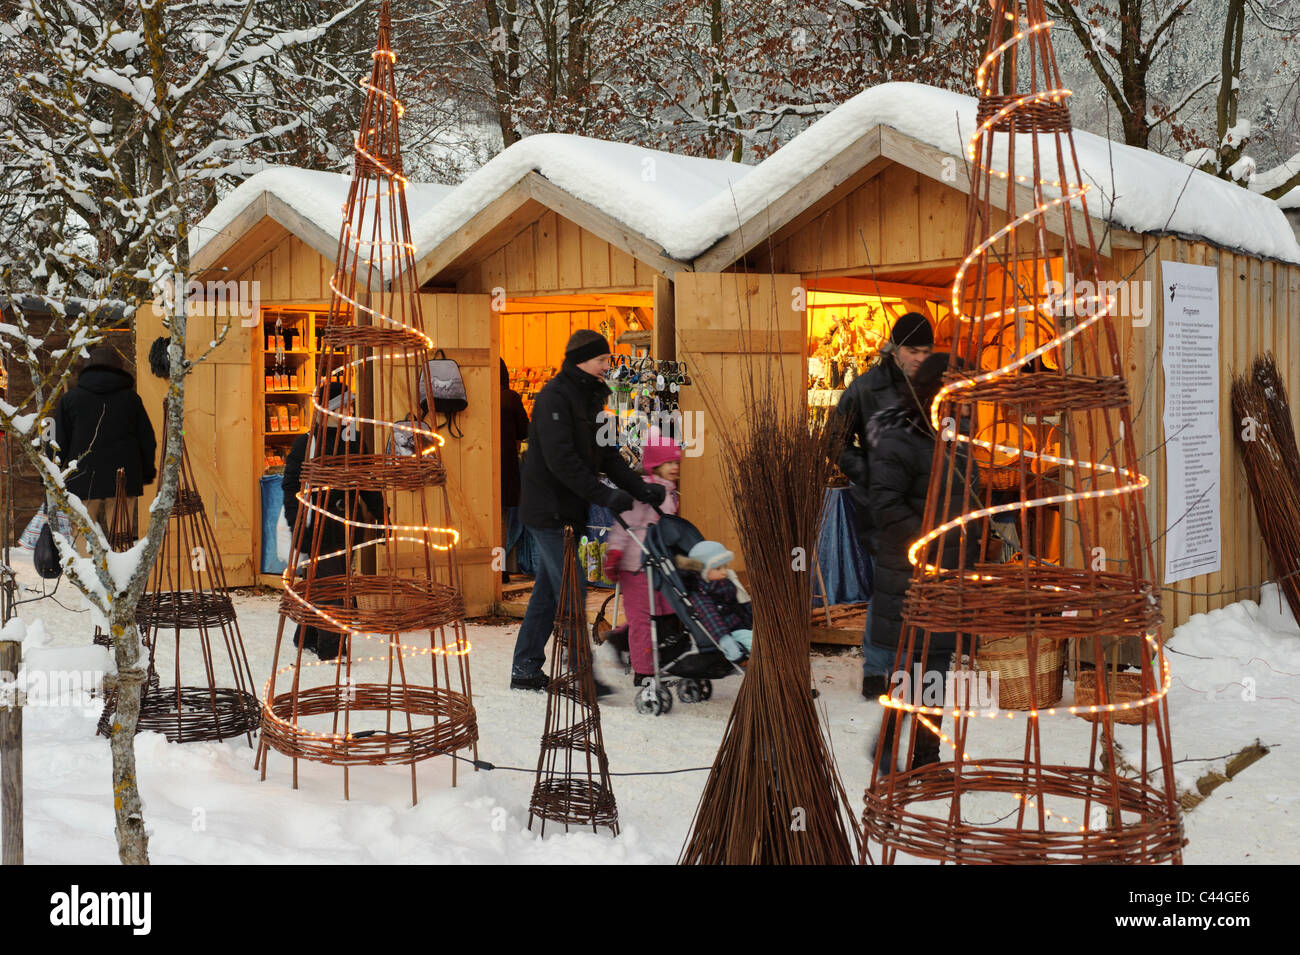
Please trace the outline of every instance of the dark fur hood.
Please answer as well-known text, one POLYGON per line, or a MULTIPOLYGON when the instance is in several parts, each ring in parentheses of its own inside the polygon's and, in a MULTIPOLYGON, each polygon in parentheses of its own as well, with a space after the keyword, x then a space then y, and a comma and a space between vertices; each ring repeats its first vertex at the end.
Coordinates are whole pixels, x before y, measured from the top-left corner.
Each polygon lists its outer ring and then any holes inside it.
POLYGON ((923 437, 932 435, 932 430, 925 414, 911 403, 901 403, 890 408, 879 411, 870 418, 867 425, 868 440, 873 448, 877 447, 883 434, 890 430, 910 428, 923 437))

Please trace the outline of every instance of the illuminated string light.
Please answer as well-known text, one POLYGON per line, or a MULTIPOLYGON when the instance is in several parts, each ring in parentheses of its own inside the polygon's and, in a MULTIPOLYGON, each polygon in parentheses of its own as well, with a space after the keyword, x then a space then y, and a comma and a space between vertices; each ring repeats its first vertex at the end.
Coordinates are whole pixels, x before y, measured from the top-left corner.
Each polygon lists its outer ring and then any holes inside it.
MULTIPOLYGON (((972 522, 999 514, 1135 493, 1149 486, 1149 478, 1136 471, 1113 465, 1070 458, 984 440, 945 429, 939 413, 943 403, 957 393, 1016 372, 1096 325, 1109 315, 1113 304, 1109 299, 1100 309, 1101 295, 1081 298, 1075 295, 1072 309, 1076 314, 1082 302, 1092 314, 1064 332, 1058 331, 1049 341, 995 369, 942 386, 931 403, 929 416, 934 430, 962 443, 1016 460, 1022 459, 1090 471, 1094 476, 1115 475, 1116 487, 1050 495, 965 512, 924 534, 908 548, 908 561, 927 577, 944 573, 940 566, 922 562, 920 554, 933 541, 972 522)), ((962 307, 967 272, 988 249, 1021 227, 1043 217, 1053 209, 1085 196, 1090 187, 1086 184, 1072 185, 1062 180, 1037 179, 1037 185, 1058 190, 1059 196, 1041 202, 985 238, 959 265, 952 288, 951 310, 957 322, 985 322, 1028 312, 1045 315, 1055 328, 1055 297, 1045 294, 1044 300, 969 316, 962 307)), ((1153 632, 1143 635, 1153 649, 1162 677, 1160 689, 1140 700, 1122 703, 1048 708, 1028 711, 1027 718, 1037 720, 1041 715, 1110 713, 1153 706, 1167 695, 1173 683, 1169 662, 1153 632)), ((1062 103, 1073 91, 1059 88, 1015 97, 980 123, 968 140, 967 155, 972 162, 978 161, 980 143, 999 121, 1025 105, 1040 102, 1062 103)), ((987 54, 977 72, 977 86, 981 95, 988 95, 992 69, 1007 51, 1031 35, 1051 29, 1052 20, 1021 29, 987 54)), ((915 715, 925 727, 955 751, 954 742, 924 715, 944 715, 945 708, 916 705, 883 694, 878 699, 883 706, 915 715)), ((988 174, 1024 183, 1032 178, 987 167, 988 174)), ((959 578, 984 583, 998 578, 972 571, 958 573, 959 578)), ((978 710, 951 709, 953 718, 980 716, 978 710)), ((986 716, 1014 718, 1014 711, 988 711, 986 716)), ((1069 589, 1050 585, 1046 589, 1069 594, 1069 589)), ((1008 14, 1007 19, 1020 22, 1008 14)))
MULTIPOLYGON (((274 712, 269 704, 263 710, 264 716, 295 736, 336 743, 350 742, 354 739, 353 734, 325 733, 311 731, 284 719, 274 712)), ((414 648, 398 643, 399 655, 403 660, 424 655, 466 656, 472 651, 472 645, 464 638, 457 638, 453 648, 414 648)), ((316 667, 332 667, 337 670, 342 664, 340 659, 296 662, 278 668, 273 677, 264 684, 263 697, 268 702, 271 698, 271 685, 275 677, 316 667)), ((390 664, 393 658, 392 653, 383 656, 355 657, 349 653, 349 665, 361 663, 375 663, 390 664)), ((376 635, 353 630, 350 635, 379 640, 383 638, 376 635)))
MULTIPOLYGON (((443 553, 451 551, 461 540, 458 529, 428 525, 360 521, 334 513, 311 500, 318 495, 328 495, 337 489, 328 484, 306 485, 296 493, 296 500, 309 511, 349 529, 379 531, 381 535, 329 553, 306 555, 299 551, 281 575, 289 599, 348 639, 348 664, 383 663, 391 665, 394 660, 427 657, 464 657, 472 651, 471 643, 461 634, 448 646, 421 647, 401 642, 397 634, 382 636, 358 629, 330 612, 328 607, 314 605, 292 587, 295 573, 317 561, 348 555, 367 547, 405 542, 443 553), (357 656, 351 652, 354 637, 382 641, 389 651, 383 655, 357 656)), ((329 277, 328 286, 337 300, 379 326, 397 330, 409 335, 418 348, 359 357, 346 356, 322 378, 348 380, 359 374, 369 360, 417 361, 422 376, 435 341, 423 330, 356 299, 340 287, 341 272, 329 277)), ((437 453, 447 440, 434 429, 411 420, 393 422, 328 408, 314 393, 309 402, 318 418, 313 417, 313 433, 323 420, 343 429, 364 424, 409 438, 419 449, 419 457, 437 453)), ((408 239, 375 239, 362 236, 351 220, 348 204, 343 205, 342 239, 355 250, 355 262, 379 273, 397 275, 396 263, 406 262, 417 253, 415 244, 408 239)), ((376 183, 378 191, 365 197, 372 202, 395 197, 401 202, 411 181, 367 148, 365 137, 376 135, 376 128, 360 130, 353 143, 359 174, 376 183)), ((354 741, 353 733, 314 733, 273 713, 272 685, 279 676, 319 666, 341 667, 340 661, 293 662, 276 670, 264 686, 264 717, 293 736, 338 744, 354 741)), ((362 76, 359 87, 390 105, 399 121, 406 109, 396 96, 362 76)), ((396 64, 396 54, 387 48, 372 51, 372 60, 396 64)), ((346 327, 356 327, 355 320, 346 327)))
MULTIPOLYGON (((1135 701, 1097 705, 1074 705, 1067 707, 1055 707, 1027 711, 1025 715, 1030 719, 1037 719, 1043 715, 1053 716, 1057 715, 1106 714, 1129 710, 1137 710, 1156 704, 1168 694, 1172 684, 1172 677, 1169 662, 1154 633, 1148 632, 1143 637, 1153 649, 1162 674, 1162 682, 1160 688, 1150 695, 1135 701)), ((985 710, 933 707, 908 703, 883 694, 878 699, 882 706, 912 714, 926 714, 942 716, 946 713, 954 717, 978 717, 982 713, 991 717, 1016 718, 1016 712, 1009 710, 985 710)))
POLYGON ((432 350, 435 346, 434 340, 422 331, 373 308, 365 305, 341 290, 335 282, 335 276, 330 276, 329 285, 332 292, 351 306, 354 310, 367 314, 376 319, 398 328, 422 340, 425 348, 432 350))

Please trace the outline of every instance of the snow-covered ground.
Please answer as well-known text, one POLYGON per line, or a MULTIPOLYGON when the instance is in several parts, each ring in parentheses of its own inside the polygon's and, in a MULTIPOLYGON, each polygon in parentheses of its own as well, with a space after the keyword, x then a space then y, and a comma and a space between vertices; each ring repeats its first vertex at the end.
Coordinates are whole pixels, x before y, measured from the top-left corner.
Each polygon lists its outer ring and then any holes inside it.
MULTIPOLYGON (((614 786, 623 831, 618 838, 548 827, 545 839, 526 829, 533 772, 478 772, 462 762, 456 789, 450 786, 450 760, 429 760, 418 767, 420 802, 411 807, 409 769, 354 769, 349 802, 343 799, 341 770, 302 762, 299 789, 292 789, 289 761, 273 753, 266 781, 253 770, 253 752, 246 743, 172 745, 158 734, 142 734, 137 741, 138 770, 153 861, 160 863, 672 863, 681 849, 707 773, 615 777, 614 786)), ((1170 699, 1176 770, 1183 791, 1257 738, 1272 752, 1223 785, 1185 816, 1188 863, 1294 863, 1300 861, 1300 762, 1292 756, 1300 742, 1300 629, 1270 586, 1257 604, 1248 600, 1187 622, 1169 642, 1174 678, 1170 699)), ((29 705, 24 718, 26 857, 29 863, 115 863, 109 746, 94 733, 99 708, 90 700, 65 698, 59 705, 29 705)), ((629 678, 599 651, 598 674, 621 690, 602 704, 602 726, 612 771, 622 773, 709 766, 738 687, 735 678, 716 683, 714 699, 655 718, 634 713, 629 678)), ((535 767, 545 707, 544 694, 509 691, 507 672, 517 626, 471 626, 473 691, 480 729, 480 757, 503 767, 535 767)), ((857 814, 869 775, 867 754, 878 728, 879 707, 860 698, 860 655, 847 651, 813 658, 821 706, 857 814)), ((23 604, 19 616, 26 622, 25 665, 28 671, 101 671, 110 664, 107 651, 90 645, 92 626, 66 583, 53 599, 23 604)), ((278 616, 275 597, 248 594, 237 597, 240 625, 258 688, 269 672, 278 616)), ((969 751, 976 758, 1016 754, 1023 745, 1023 720, 981 720, 971 733, 969 751)), ((1091 725, 1071 716, 1044 721, 1045 744, 1053 755, 1085 762, 1091 725)), ((972 823, 1003 816, 1009 809, 1006 795, 989 794, 965 812, 972 823)), ((1121 727, 1120 741, 1130 755, 1138 747, 1138 727, 1121 727)), ((28 555, 14 552, 22 581, 37 583, 28 555)))

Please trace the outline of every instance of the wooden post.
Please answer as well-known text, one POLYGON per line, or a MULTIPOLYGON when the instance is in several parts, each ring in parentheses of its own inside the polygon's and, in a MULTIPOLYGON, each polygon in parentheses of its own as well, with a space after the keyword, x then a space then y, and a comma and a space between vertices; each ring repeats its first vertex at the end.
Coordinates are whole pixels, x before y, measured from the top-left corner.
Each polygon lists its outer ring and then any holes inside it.
MULTIPOLYGON (((17 682, 22 646, 14 640, 0 640, 0 682, 15 681, 12 707, 0 706, 0 864, 20 866, 23 862, 22 745, 21 728, 22 717, 17 682)), ((0 574, 0 628, 14 615, 14 578, 9 574, 13 492, 9 436, 5 433, 0 439, 0 476, 3 480, 3 503, 0 508, 0 563, 4 570, 0 574)))
MULTIPOLYGON (((2 835, 0 858, 4 865, 23 865, 23 799, 22 776, 22 713, 18 688, 15 684, 13 705, 0 707, 0 828, 2 835)), ((0 640, 0 679, 17 681, 21 651, 20 643, 0 640)))

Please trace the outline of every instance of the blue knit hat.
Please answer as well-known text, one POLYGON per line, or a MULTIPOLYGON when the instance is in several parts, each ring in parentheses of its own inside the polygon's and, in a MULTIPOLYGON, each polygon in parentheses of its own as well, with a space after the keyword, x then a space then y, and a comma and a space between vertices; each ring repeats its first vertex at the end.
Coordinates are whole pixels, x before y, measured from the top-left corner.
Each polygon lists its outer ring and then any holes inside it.
POLYGON ((708 570, 724 566, 734 560, 735 555, 729 551, 721 544, 715 541, 704 540, 696 544, 689 552, 689 557, 703 565, 704 570, 708 570))

